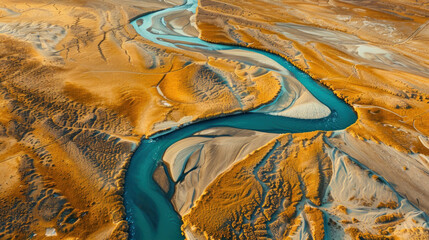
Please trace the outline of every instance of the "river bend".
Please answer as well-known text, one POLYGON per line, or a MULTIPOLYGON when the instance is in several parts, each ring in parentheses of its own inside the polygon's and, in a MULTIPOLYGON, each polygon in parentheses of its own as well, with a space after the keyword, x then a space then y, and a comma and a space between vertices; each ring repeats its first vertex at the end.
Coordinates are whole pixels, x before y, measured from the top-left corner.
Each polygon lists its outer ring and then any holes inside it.
MULTIPOLYGON (((293 133, 320 130, 332 131, 344 129, 355 122, 357 118, 353 110, 330 91, 317 83, 308 75, 297 68, 280 56, 262 51, 248 48, 209 43, 182 31, 167 27, 165 17, 187 11, 195 13, 197 6, 197 0, 188 0, 185 4, 151 13, 135 19, 131 23, 141 36, 155 43, 165 47, 204 52, 227 58, 236 57, 238 52, 255 59, 245 64, 258 64, 262 61, 268 70, 277 72, 283 76, 292 76, 297 79, 297 83, 282 82, 282 91, 276 100, 267 105, 249 112, 194 123, 185 127, 172 129, 142 140, 140 145, 133 156, 126 176, 124 197, 127 217, 130 227, 130 239, 157 239, 162 240, 183 239, 180 228, 182 222, 169 200, 171 193, 165 194, 155 182, 152 177, 153 173, 161 160, 166 149, 173 144, 200 131, 214 127, 229 127, 253 130, 272 133, 293 133), (306 91, 320 103, 319 109, 325 109, 320 113, 307 114, 299 115, 300 109, 292 111, 290 109, 297 100, 299 96, 290 103, 285 100, 289 93, 300 85, 304 86, 306 91)), ((291 79, 285 77, 284 81, 291 79)))

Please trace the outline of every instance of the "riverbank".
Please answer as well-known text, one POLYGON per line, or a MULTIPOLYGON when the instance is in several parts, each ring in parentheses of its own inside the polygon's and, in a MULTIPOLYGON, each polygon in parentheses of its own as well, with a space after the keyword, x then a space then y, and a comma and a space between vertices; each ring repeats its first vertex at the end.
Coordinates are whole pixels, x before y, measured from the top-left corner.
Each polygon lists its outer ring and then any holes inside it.
MULTIPOLYGON (((296 78, 283 78, 282 90, 275 100, 249 114, 242 114, 194 123, 181 129, 176 129, 147 141, 142 144, 139 157, 134 157, 127 179, 126 196, 128 214, 133 238, 178 238, 180 230, 165 234, 162 229, 175 229, 183 223, 177 219, 184 218, 182 230, 188 239, 204 239, 208 236, 219 238, 231 238, 244 231, 255 236, 280 238, 283 234, 300 237, 310 233, 314 238, 368 234, 359 222, 372 227, 380 215, 390 216, 394 210, 413 215, 414 217, 401 218, 401 222, 395 223, 398 236, 402 234, 399 230, 425 228, 426 215, 411 205, 399 195, 383 180, 378 183, 372 182, 380 177, 369 170, 371 176, 365 176, 362 165, 342 152, 330 142, 342 135, 341 131, 304 133, 277 135, 267 135, 271 141, 254 148, 237 158, 234 154, 248 147, 248 140, 241 141, 243 130, 219 127, 233 127, 278 133, 344 129, 354 122, 352 110, 327 90, 318 85, 307 75, 279 56, 260 51, 238 47, 209 44, 183 32, 168 28, 166 20, 170 14, 187 15, 181 12, 193 12, 196 5, 189 2, 183 6, 158 12, 140 19, 138 24, 133 24, 139 33, 159 44, 175 48, 213 54, 219 57, 236 59, 228 63, 246 60, 247 64, 252 62, 283 75, 296 77, 305 88, 292 86, 296 78), (300 107, 300 97, 307 98, 304 89, 309 91, 323 104, 329 107, 328 117, 318 110, 324 107, 302 109, 304 114, 294 113, 291 118, 277 117, 272 113, 300 107), (365 209, 363 214, 353 215, 353 225, 333 231, 331 224, 320 218, 324 214, 336 219, 337 224, 348 224, 346 218, 337 214, 334 209, 342 207, 352 212, 356 209, 365 209), (347 196, 336 193, 342 184, 351 185, 356 189, 372 186, 370 190, 350 191, 347 196), (348 183, 339 183, 345 174, 336 166, 346 166, 353 172, 348 183), (152 173, 158 168, 155 181, 162 179, 161 188, 153 188, 152 173), (385 203, 391 202, 395 207, 374 209, 374 205, 385 203), (295 95, 290 102, 287 98, 279 100, 283 95, 295 95), (326 199, 329 194, 336 194, 335 199, 326 199), (353 170, 354 163, 362 167, 353 170), (247 219, 248 223, 244 225, 240 219, 247 219), (164 160, 160 171, 158 162, 164 160), (305 120, 305 116, 311 116, 312 120, 305 120), (230 54, 222 56, 217 51, 230 54), (176 210, 181 217, 174 217, 176 210), (289 71, 281 71, 283 65, 289 71), (318 165, 318 174, 313 174, 318 165), (136 188, 140 194, 132 193, 136 188), (248 206, 247 210, 242 210, 243 206, 248 206), (284 200, 283 207, 278 204, 284 200), (281 189, 290 189, 286 193, 281 189), (305 218, 308 223, 301 223, 305 218), (262 60, 267 57, 271 60, 262 60)), ((264 133, 249 131, 250 137, 264 133)), ((252 70, 248 67, 235 69, 236 74, 245 69, 252 70)))

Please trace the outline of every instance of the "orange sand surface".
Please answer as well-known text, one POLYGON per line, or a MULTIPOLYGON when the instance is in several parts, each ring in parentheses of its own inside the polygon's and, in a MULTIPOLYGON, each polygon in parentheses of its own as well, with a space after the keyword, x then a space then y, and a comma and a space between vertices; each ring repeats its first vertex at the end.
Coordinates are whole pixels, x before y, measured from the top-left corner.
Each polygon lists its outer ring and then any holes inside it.
MULTIPOLYGON (((254 239, 321 238, 341 239, 347 236, 358 239, 429 238, 421 210, 429 212, 429 157, 429 49, 429 4, 418 1, 321 1, 200 0, 196 20, 198 29, 187 23, 186 16, 166 20, 192 34, 198 33, 205 40, 263 49, 281 55, 331 89, 354 108, 359 120, 345 131, 276 135, 247 155, 226 163, 213 179, 207 178, 198 190, 200 197, 191 200, 193 207, 183 212, 183 232, 190 239, 254 239), (385 182, 389 182, 405 199, 400 198, 385 182)), ((3 0, 0 4, 0 220, 0 239, 45 239, 54 229, 59 239, 126 239, 127 232, 122 195, 126 168, 141 137, 194 121, 240 111, 248 111, 273 100, 281 88, 275 76, 269 72, 250 78, 244 77, 240 70, 251 68, 238 62, 183 50, 173 50, 158 46, 139 36, 127 21, 139 14, 179 4, 183 1, 128 0, 124 1, 100 0, 47 1, 3 0), (237 86, 233 91, 218 80, 222 77, 237 86)), ((174 196, 183 196, 179 188, 174 196)))
POLYGON ((283 141, 265 163, 261 160, 274 145, 266 145, 259 152, 248 156, 223 173, 208 186, 189 213, 184 216, 183 230, 189 239, 259 239, 306 238, 321 239, 325 237, 332 239, 341 239, 347 236, 358 239, 424 239, 429 237, 427 226, 422 228, 418 220, 403 217, 413 215, 410 208, 397 204, 398 198, 386 186, 384 180, 392 184, 395 190, 421 210, 429 213, 429 188, 426 183, 429 179, 429 120, 429 51, 429 4, 419 1, 260 1, 200 0, 197 12, 197 23, 201 38, 212 42, 247 46, 276 53, 288 59, 294 64, 334 91, 336 95, 352 106, 358 115, 358 121, 344 131, 328 133, 301 134, 285 135, 277 139, 291 139, 288 144, 283 141), (264 182, 261 176, 268 177, 269 181, 264 182), (343 178, 345 167, 348 178, 343 178), (266 167, 268 172, 259 174, 266 167), (376 172, 372 173, 360 164, 376 172), (326 194, 324 199, 317 197, 326 194))
MULTIPOLYGON (((141 137, 197 120, 234 112, 251 110, 274 99, 280 88, 278 81, 268 73, 250 80, 234 73, 224 74, 231 69, 246 67, 222 59, 184 51, 180 52, 154 45, 137 34, 129 23, 129 19, 146 12, 182 4, 182 1, 87 1, 5 0, 0 3, 0 193, 0 222, 4 223, 0 229, 0 238, 32 239, 43 239, 54 231, 59 238, 99 239, 126 238, 128 226, 125 219, 122 195, 126 167, 141 137), (237 85, 236 92, 232 92, 223 84, 215 79, 220 76, 237 85), (239 103, 233 96, 244 92, 248 95, 239 103)), ((188 27, 186 31, 197 31, 188 27)))

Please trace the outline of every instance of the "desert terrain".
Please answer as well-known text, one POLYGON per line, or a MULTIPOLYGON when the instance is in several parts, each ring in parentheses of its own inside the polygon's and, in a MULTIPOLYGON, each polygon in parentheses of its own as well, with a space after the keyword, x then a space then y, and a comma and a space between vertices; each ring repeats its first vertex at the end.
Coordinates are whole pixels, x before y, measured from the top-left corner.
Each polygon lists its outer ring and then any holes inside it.
MULTIPOLYGON (((307 226, 310 230, 306 233, 316 239, 322 239, 323 229, 329 238, 340 238, 330 233, 343 232, 353 238, 372 239, 378 234, 388 238, 419 238, 403 233, 420 232, 420 238, 428 238, 427 223, 423 225, 426 230, 407 227, 398 232, 401 227, 390 226, 390 233, 383 230, 386 225, 377 220, 360 225, 357 216, 355 221, 343 219, 329 209, 345 206, 349 211, 353 204, 368 206, 383 198, 380 191, 373 197, 369 189, 357 191, 357 195, 347 191, 345 182, 334 187, 341 171, 334 169, 339 164, 347 169, 351 159, 377 180, 380 176, 397 192, 423 211, 428 211, 428 187, 422 183, 428 178, 427 137, 428 122, 425 118, 429 112, 428 89, 427 34, 429 21, 427 4, 418 2, 364 1, 278 1, 274 2, 260 1, 223 1, 201 0, 197 12, 197 22, 201 39, 213 42, 240 45, 276 53, 288 59, 333 91, 338 96, 351 105, 358 115, 357 122, 345 130, 325 137, 323 143, 330 147, 320 146, 312 150, 313 157, 293 157, 303 162, 321 158, 315 153, 328 154, 331 162, 329 190, 322 190, 319 195, 329 194, 328 198, 313 201, 302 209, 292 208, 295 212, 287 217, 275 217, 260 213, 259 217, 240 218, 243 204, 237 204, 236 208, 228 211, 224 209, 210 210, 210 214, 219 213, 217 225, 207 228, 207 222, 201 221, 209 205, 222 200, 210 195, 221 192, 232 198, 234 193, 225 191, 236 182, 230 179, 242 178, 242 171, 234 173, 234 168, 227 172, 207 189, 208 194, 200 198, 194 208, 184 218, 186 229, 202 236, 226 236, 239 239, 249 233, 257 237, 279 238, 277 220, 289 222, 287 230, 280 230, 282 236, 301 236, 307 226), (342 193, 349 198, 342 203, 331 190, 343 187, 342 193), (231 228, 225 229, 225 223, 230 223, 231 228), (317 211, 307 209, 316 206, 317 211), (319 216, 319 220, 314 216, 316 211, 319 216), (343 231, 331 230, 338 227, 343 231)), ((260 184, 254 181, 254 195, 266 197, 260 200, 248 199, 248 204, 255 204, 248 212, 258 213, 257 202, 270 207, 271 196, 260 189, 260 184)), ((305 176, 298 181, 301 191, 310 193, 304 170, 294 169, 305 176)), ((285 214, 288 206, 303 204, 304 199, 290 201, 274 213, 285 214)), ((360 172, 346 171, 352 180, 358 182, 360 172)), ((310 141, 306 138, 300 144, 318 144, 316 140, 310 141)), ((247 177, 253 181, 259 177, 254 174, 247 177)), ((275 174, 284 174, 285 170, 276 170, 275 174)), ((368 218, 376 208, 366 212, 368 218)), ((392 225, 402 218, 388 221, 392 225)), ((395 207, 395 212, 390 214, 397 214, 402 211, 395 207)), ((292 138, 296 141, 301 137, 295 134, 292 138)), ((305 154, 306 147, 298 153, 305 154)), ((229 198, 221 194, 223 200, 229 198)), ((277 188, 270 186, 269 190, 277 188)), ((357 185, 352 189, 359 189, 357 185)))
POLYGON ((127 239, 132 231, 124 202, 126 175, 134 154, 143 144, 140 139, 152 139, 203 121, 247 112, 314 121, 336 113, 301 83, 300 79, 263 53, 250 52, 243 48, 263 50, 285 58, 349 105, 357 115, 357 120, 345 129, 288 133, 277 133, 217 126, 195 132, 168 146, 160 159, 152 178, 159 184, 154 186, 167 200, 181 220, 181 234, 189 239, 429 239, 429 130, 429 4, 422 1, 329 1, 199 0, 196 12, 185 8, 157 16, 146 30, 142 15, 190 3, 182 0, 107 1, 93 0, 53 1, 3 0, 0 7, 0 239, 127 239), (238 49, 217 49, 208 43, 245 47, 238 49))

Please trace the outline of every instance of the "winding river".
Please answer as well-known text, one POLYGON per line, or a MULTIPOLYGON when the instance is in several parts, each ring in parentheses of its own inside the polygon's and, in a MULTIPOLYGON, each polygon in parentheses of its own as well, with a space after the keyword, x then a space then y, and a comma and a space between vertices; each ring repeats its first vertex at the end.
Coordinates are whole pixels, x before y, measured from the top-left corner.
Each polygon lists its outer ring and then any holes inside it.
MULTIPOLYGON (((248 53, 259 59, 263 58, 275 63, 279 66, 268 69, 284 75, 292 75, 318 100, 330 109, 329 116, 313 119, 292 118, 277 114, 269 114, 273 111, 286 108, 291 105, 281 106, 283 98, 291 88, 285 82, 281 93, 277 99, 268 105, 250 112, 198 122, 190 125, 153 136, 148 139, 143 139, 132 159, 127 173, 125 185, 125 204, 128 221, 130 225, 130 239, 141 239, 166 240, 183 239, 180 228, 182 222, 169 200, 173 191, 166 195, 154 181, 152 176, 164 153, 168 147, 180 140, 190 136, 195 133, 213 127, 230 127, 274 133, 285 133, 306 132, 318 130, 325 130, 330 131, 343 129, 355 122, 357 118, 353 110, 330 91, 317 83, 308 75, 298 69, 284 59, 276 55, 262 51, 247 48, 208 43, 196 37, 188 35, 182 31, 169 28, 165 22, 165 16, 179 13, 183 11, 189 11, 195 13, 197 6, 197 0, 188 0, 184 5, 173 7, 148 14, 136 19, 131 23, 139 34, 150 41, 163 46, 172 48, 191 49, 195 51, 212 52, 218 56, 222 52, 230 50, 237 50, 248 53)), ((228 58, 228 55, 222 57, 228 58)))

